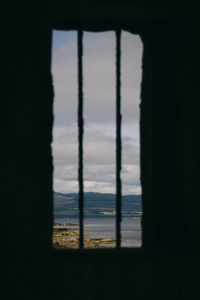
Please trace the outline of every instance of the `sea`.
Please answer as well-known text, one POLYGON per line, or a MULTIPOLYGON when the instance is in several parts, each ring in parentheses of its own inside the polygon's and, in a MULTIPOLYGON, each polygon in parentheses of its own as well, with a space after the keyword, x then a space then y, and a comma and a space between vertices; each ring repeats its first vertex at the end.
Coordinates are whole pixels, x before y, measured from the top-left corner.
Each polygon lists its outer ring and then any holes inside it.
MULTIPOLYGON (((90 232, 90 236, 86 236, 85 238, 115 238, 115 218, 109 217, 105 218, 84 218, 84 231, 90 232)), ((134 218, 123 218, 121 225, 121 247, 131 248, 140 247, 141 245, 141 217, 136 217, 134 218)), ((78 228, 79 220, 76 218, 55 218, 53 223, 64 223, 77 224, 72 228, 78 228)), ((110 246, 115 246, 114 244, 110 246)))

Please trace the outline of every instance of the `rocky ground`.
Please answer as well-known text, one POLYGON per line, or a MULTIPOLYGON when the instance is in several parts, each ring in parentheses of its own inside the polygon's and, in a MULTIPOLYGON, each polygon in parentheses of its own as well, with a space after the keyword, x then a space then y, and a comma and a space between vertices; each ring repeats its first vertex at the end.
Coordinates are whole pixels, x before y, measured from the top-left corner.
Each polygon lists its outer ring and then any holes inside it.
MULTIPOLYGON (((53 225, 57 227, 53 229, 53 247, 56 248, 65 248, 78 249, 79 247, 79 229, 65 228, 59 228, 59 226, 74 226, 74 224, 57 224, 59 223, 53 225)), ((115 239, 97 238, 84 238, 84 248, 100 248, 113 247, 115 242, 115 239)), ((86 237, 90 235, 90 233, 85 231, 84 232, 84 237, 86 237)))
POLYGON ((54 223, 54 227, 58 227, 69 226, 78 226, 78 224, 66 223, 54 223))

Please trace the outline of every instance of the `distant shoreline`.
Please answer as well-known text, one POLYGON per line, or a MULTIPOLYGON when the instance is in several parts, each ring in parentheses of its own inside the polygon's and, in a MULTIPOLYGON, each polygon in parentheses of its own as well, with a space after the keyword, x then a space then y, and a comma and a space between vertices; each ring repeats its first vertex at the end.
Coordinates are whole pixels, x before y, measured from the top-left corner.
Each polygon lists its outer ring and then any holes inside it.
MULTIPOLYGON (((86 192, 88 193, 84 193, 84 218, 104 218, 102 217, 111 218, 115 218, 116 212, 116 194, 96 193, 90 193, 86 192)), ((79 218, 79 193, 72 193, 66 194, 58 193, 54 192, 54 218, 79 218)), ((122 210, 121 208, 122 217, 134 217, 139 215, 142 211, 142 203, 140 195, 123 195, 122 198, 122 210)))

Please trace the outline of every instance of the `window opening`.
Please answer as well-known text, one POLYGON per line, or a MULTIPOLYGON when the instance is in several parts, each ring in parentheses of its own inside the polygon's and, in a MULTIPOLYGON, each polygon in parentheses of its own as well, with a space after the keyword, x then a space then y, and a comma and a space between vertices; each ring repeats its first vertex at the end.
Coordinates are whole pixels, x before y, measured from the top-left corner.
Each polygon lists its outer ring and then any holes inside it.
POLYGON ((77 96, 78 87, 77 80, 77 31, 53 31, 52 58, 52 70, 54 90, 54 115, 53 138, 52 151, 53 149, 54 173, 53 181, 54 197, 54 219, 53 242, 53 246, 59 248, 79 248, 78 238, 79 233, 79 208, 77 199, 74 197, 79 193, 77 176, 78 162, 78 144, 77 109, 78 105, 77 96))
MULTIPOLYGON (((114 247, 118 248, 140 246, 141 240, 141 229, 140 225, 141 209, 141 201, 139 177, 139 122, 138 118, 139 112, 139 88, 141 77, 141 43, 138 37, 126 32, 119 30, 115 32, 97 33, 61 31, 54 31, 52 69, 54 81, 55 96, 54 113, 55 117, 53 146, 54 164, 54 223, 58 224, 54 230, 53 243, 55 247, 77 248, 81 249, 85 248, 114 247), (99 165, 96 169, 98 173, 104 170, 100 177, 105 177, 104 181, 99 183, 95 174, 95 168, 90 166, 90 160, 97 158, 97 153, 93 153, 92 157, 87 153, 88 145, 87 133, 93 131, 93 137, 97 128, 107 133, 112 132, 112 147, 113 153, 110 166, 114 173, 110 172, 112 184, 108 185, 109 181, 106 170, 105 165, 99 165), (108 69, 111 65, 112 75, 107 84, 111 90, 111 101, 105 98, 102 87, 96 89, 96 93, 91 93, 94 97, 89 100, 89 91, 95 90, 95 84, 91 83, 89 79, 95 77, 104 67, 108 69), (71 135, 72 139, 67 137, 63 128, 63 143, 65 139, 65 149, 60 146, 66 154, 64 160, 59 164, 59 152, 58 125, 64 114, 66 132, 71 135), (110 242, 106 244, 106 232, 97 231, 95 239, 91 221, 96 216, 103 228, 110 228, 109 237, 110 242), (101 49, 96 49, 97 59, 92 60, 89 53, 87 43, 95 45, 93 41, 95 36, 101 36, 102 45, 96 45, 101 49), (107 44, 113 44, 112 59, 104 60, 103 47, 107 44), (104 118, 100 117, 100 106, 104 114, 110 113, 109 117, 113 125, 105 127, 104 118), (99 59, 101 67, 88 76, 88 69, 92 69, 99 59), (71 163, 67 157, 71 147, 76 158, 71 163), (69 75, 59 73, 59 68, 64 68, 64 64, 69 75), (102 209, 102 196, 107 207, 102 209), (71 120, 73 114, 73 120, 69 125, 67 119, 71 120), (132 58, 136 51, 136 61, 132 58), (62 89, 62 84, 66 88, 65 93, 62 89), (60 110, 55 108, 61 104, 60 110), (121 119, 121 109, 123 114, 123 119, 121 119), (63 181, 58 181, 61 176, 63 181), (91 242, 96 239, 96 244, 91 242), (102 233, 102 239, 98 236, 102 233), (65 210, 61 211, 62 205, 65 210), (109 112, 111 106, 113 111, 109 112), (99 122, 95 120, 95 115, 99 122), (133 135, 137 129, 137 134, 133 135), (59 197, 64 199, 59 201, 59 197), (109 39, 104 38, 108 35, 109 39), (62 96, 63 101, 59 100, 62 96), (94 180, 90 181, 93 176, 94 180), (90 232, 91 236, 87 236, 90 232)), ((106 147, 99 152, 106 152, 106 147)), ((106 77, 106 71, 103 72, 106 77)))
POLYGON ((121 42, 121 101, 122 123, 122 168, 121 172, 122 186, 122 211, 121 234, 121 247, 141 247, 141 217, 142 213, 141 198, 140 171, 140 152, 139 129, 139 114, 140 92, 141 75, 142 47, 142 43, 138 35, 134 35, 128 32, 122 31, 121 42))
POLYGON ((90 236, 84 236, 85 246, 94 247, 98 245, 98 241, 88 244, 90 237, 98 239, 102 239, 101 247, 116 247, 115 219, 117 214, 111 215, 116 212, 115 197, 115 193, 116 189, 115 184, 116 177, 115 160, 116 152, 115 148, 116 136, 116 122, 115 118, 116 94, 116 57, 115 52, 116 48, 115 31, 97 33, 91 32, 84 32, 84 54, 83 59, 84 81, 84 186, 85 194, 84 217, 84 231, 90 232, 90 236))

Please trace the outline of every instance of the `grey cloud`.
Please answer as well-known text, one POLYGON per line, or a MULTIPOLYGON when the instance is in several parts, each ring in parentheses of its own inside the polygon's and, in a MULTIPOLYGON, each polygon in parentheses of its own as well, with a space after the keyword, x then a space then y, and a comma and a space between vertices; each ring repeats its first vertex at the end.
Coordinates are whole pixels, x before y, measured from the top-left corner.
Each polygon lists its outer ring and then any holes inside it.
MULTIPOLYGON (((114 34, 110 33, 96 34, 86 33, 85 36, 84 75, 85 117, 89 122, 108 122, 114 118, 115 110, 115 55, 115 47, 114 34)), ((60 104, 55 106, 55 116, 57 124, 64 124, 72 122, 76 119, 77 111, 77 68, 76 45, 76 38, 70 45, 64 45, 61 50, 57 49, 54 54, 52 67, 54 82, 54 86, 56 98, 56 102, 60 104)), ((122 39, 122 98, 123 102, 122 109, 127 121, 134 120, 138 115, 139 96, 140 92, 138 87, 141 80, 141 53, 142 47, 138 37, 123 32, 122 39)))
MULTIPOLYGON (((85 191, 115 192, 115 59, 114 55, 115 51, 115 46, 114 33, 108 33, 98 34, 84 33, 84 113, 85 123, 84 146, 84 163, 85 191)), ((78 153, 77 138, 77 75, 76 38, 71 38, 70 43, 57 47, 53 54, 53 61, 52 68, 54 80, 55 97, 54 110, 55 121, 54 124, 54 140, 52 145, 54 160, 54 190, 64 192, 78 191, 77 174, 78 153)), ((122 174, 123 190, 123 194, 132 193, 140 193, 139 170, 139 126, 138 122, 139 110, 139 87, 141 79, 141 51, 142 47, 138 37, 132 36, 127 33, 123 33, 122 38, 122 110, 123 116, 122 120, 123 152, 122 160, 123 164, 122 174)))
MULTIPOLYGON (((84 188, 85 192, 94 191, 102 192, 103 193, 115 193, 116 191, 115 185, 109 182, 103 182, 89 181, 85 181, 84 184, 84 188)), ((78 191, 78 182, 76 181, 69 181, 57 179, 55 177, 54 184, 54 190, 58 192, 66 193, 73 192, 77 193, 78 191)), ((124 184, 122 187, 122 191, 124 195, 129 194, 141 194, 141 188, 140 186, 131 184, 131 185, 124 184)))
MULTIPOLYGON (((87 164, 84 168, 84 177, 85 181, 92 181, 106 183, 110 183, 115 184, 115 165, 95 165, 87 166, 87 164)), ((62 180, 73 181, 77 180, 77 173, 78 168, 74 165, 64 165, 60 166, 55 167, 55 178, 62 180)), ((126 165, 126 169, 125 171, 123 167, 122 174, 122 180, 123 184, 130 185, 139 185, 139 169, 138 165, 126 165)))
MULTIPOLYGON (((115 138, 107 135, 97 130, 96 132, 93 126, 93 130, 85 132, 84 147, 84 160, 85 164, 115 164, 115 138)), ((55 128, 53 148, 54 163, 59 165, 62 164, 76 164, 78 159, 77 131, 78 130, 73 129, 69 130, 69 129, 65 132, 64 128, 61 130, 58 129, 58 134, 56 137, 56 130, 55 128)), ((127 138, 123 141, 122 145, 123 153, 122 160, 124 164, 133 164, 138 163, 139 151, 138 146, 131 143, 131 137, 127 138)), ((106 132, 106 126, 105 129, 106 132)))

